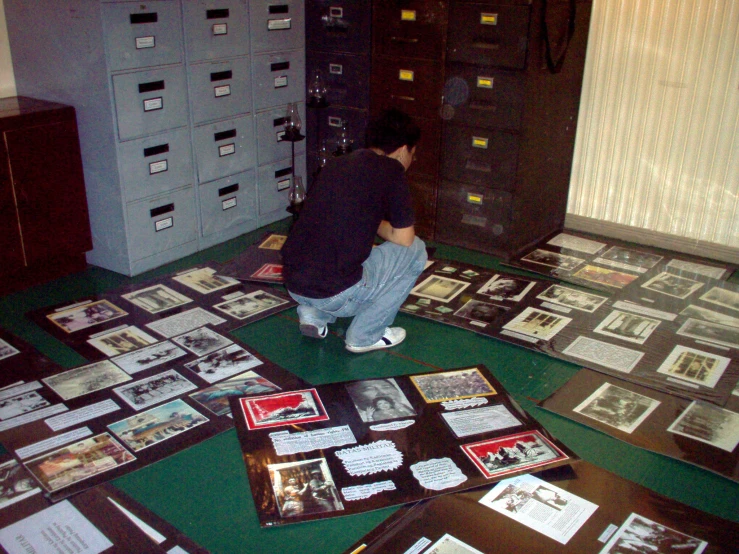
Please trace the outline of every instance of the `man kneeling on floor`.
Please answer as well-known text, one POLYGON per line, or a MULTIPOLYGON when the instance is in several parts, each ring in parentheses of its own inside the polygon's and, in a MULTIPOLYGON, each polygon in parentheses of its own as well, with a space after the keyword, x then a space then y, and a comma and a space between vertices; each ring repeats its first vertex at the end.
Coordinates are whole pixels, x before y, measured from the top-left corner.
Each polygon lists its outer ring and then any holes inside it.
POLYGON ((369 123, 366 135, 367 148, 330 160, 308 192, 308 198, 282 249, 284 281, 289 293, 299 304, 300 331, 303 335, 321 339, 327 336, 328 324, 334 323, 337 317, 354 317, 346 333, 346 349, 357 354, 394 346, 405 340, 405 329, 390 326, 425 265, 427 258, 425 244, 415 236, 414 219, 409 187, 405 174, 412 162, 421 131, 409 116, 397 110, 387 110, 369 123), (376 234, 386 242, 373 248, 376 234))

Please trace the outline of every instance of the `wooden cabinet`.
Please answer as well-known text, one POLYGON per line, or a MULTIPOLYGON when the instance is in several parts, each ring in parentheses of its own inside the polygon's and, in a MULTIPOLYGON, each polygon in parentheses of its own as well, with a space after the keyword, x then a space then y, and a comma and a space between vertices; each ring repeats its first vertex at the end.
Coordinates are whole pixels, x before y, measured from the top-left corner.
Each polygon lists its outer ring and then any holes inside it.
POLYGON ((4 294, 75 271, 82 270, 86 266, 84 253, 92 247, 75 112, 74 107, 23 97, 0 98, 0 159, 0 250, 4 260, 0 267, 0 285, 4 294))

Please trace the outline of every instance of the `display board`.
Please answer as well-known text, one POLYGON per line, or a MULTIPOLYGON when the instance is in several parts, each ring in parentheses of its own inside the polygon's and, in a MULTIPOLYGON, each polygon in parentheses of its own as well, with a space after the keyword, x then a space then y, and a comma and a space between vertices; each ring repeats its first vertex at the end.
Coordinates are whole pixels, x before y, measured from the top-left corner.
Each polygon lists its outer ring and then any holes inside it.
POLYGON ((0 389, 25 380, 40 378, 61 370, 60 366, 41 353, 25 341, 5 330, 0 329, 0 389))
POLYGON ((515 403, 485 366, 480 365, 452 370, 324 385, 290 392, 247 398, 230 398, 230 402, 260 524, 265 527, 364 512, 485 485, 508 476, 569 463, 575 456, 515 403))
POLYGON ((715 553, 734 554, 739 543, 739 525, 679 503, 584 461, 577 461, 570 466, 502 481, 493 487, 443 496, 402 508, 348 550, 346 554, 404 554, 412 552, 427 554, 476 554, 496 552, 581 554, 586 552, 604 554, 647 552, 715 553))
POLYGON ((542 407, 613 436, 630 444, 693 464, 739 482, 739 412, 734 409, 700 401, 693 401, 662 393, 583 368, 561 388, 538 404, 542 407))
POLYGON ((220 274, 244 281, 272 283, 283 283, 281 249, 287 238, 286 234, 266 233, 254 244, 247 247, 236 257, 222 265, 220 269, 220 274))

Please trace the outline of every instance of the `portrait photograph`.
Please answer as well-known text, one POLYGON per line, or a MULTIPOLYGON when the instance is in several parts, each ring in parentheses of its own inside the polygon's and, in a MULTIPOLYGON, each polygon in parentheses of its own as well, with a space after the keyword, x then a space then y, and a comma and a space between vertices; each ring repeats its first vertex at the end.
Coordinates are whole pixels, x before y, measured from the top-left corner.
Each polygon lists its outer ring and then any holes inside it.
POLYGON ((481 287, 476 294, 481 294, 496 300, 505 300, 515 302, 520 302, 535 285, 535 281, 508 275, 504 276, 496 274, 481 287))
POLYGON ((357 381, 346 385, 347 390, 363 422, 374 422, 406 417, 415 417, 416 412, 407 398, 398 386, 394 378, 357 381))
POLYGON ((294 462, 267 465, 280 518, 286 518, 345 510, 325 459, 319 458, 294 462))
POLYGON ((582 311, 592 313, 602 305, 608 299, 605 297, 559 285, 553 285, 537 296, 538 299, 555 304, 582 311))
POLYGON ((579 258, 541 249, 536 249, 520 259, 521 261, 545 266, 567 272, 573 271, 586 260, 579 258))

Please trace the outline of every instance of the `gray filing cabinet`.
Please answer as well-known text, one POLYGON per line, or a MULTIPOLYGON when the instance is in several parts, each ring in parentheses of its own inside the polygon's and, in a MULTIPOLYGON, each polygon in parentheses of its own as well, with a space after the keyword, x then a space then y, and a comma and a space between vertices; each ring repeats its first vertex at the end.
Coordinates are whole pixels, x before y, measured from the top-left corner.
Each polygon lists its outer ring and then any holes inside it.
POLYGON ((70 104, 76 107, 94 247, 87 255, 89 263, 129 275, 135 275, 287 216, 287 187, 294 173, 305 175, 305 156, 299 151, 293 168, 289 150, 280 144, 274 123, 286 112, 287 102, 304 102, 304 21, 302 0, 153 0, 144 2, 76 0, 30 3, 23 0, 4 0, 18 94, 70 104))

